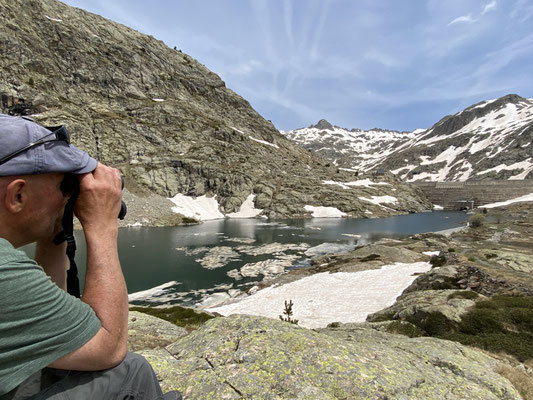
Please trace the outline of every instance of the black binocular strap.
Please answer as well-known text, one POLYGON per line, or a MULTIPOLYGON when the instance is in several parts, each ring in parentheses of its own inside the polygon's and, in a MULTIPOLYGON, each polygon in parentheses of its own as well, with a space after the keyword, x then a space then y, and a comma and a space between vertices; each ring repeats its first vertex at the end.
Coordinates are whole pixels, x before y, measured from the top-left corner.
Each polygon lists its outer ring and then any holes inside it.
POLYGON ((78 277, 78 270, 74 259, 76 250, 75 239, 73 233, 73 219, 74 213, 73 211, 75 202, 77 198, 77 192, 68 201, 65 207, 62 222, 63 231, 56 235, 53 241, 57 246, 67 240, 66 254, 70 262, 70 267, 67 273, 67 292, 72 295, 78 298, 81 297, 79 280, 78 277))

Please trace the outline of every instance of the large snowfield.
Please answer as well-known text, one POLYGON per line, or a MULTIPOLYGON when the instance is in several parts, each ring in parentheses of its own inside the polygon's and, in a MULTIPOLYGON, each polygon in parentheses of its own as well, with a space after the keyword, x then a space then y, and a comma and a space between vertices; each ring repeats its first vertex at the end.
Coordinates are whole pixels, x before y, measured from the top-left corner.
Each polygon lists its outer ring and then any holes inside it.
POLYGON ((234 314, 248 314, 274 318, 278 318, 283 313, 285 301, 293 300, 293 318, 299 320, 299 325, 309 328, 325 327, 332 322, 364 322, 368 314, 376 312, 393 304, 398 296, 413 282, 417 275, 431 269, 431 265, 425 261, 416 263, 398 263, 391 265, 385 265, 381 269, 356 272, 320 273, 280 286, 274 286, 263 289, 237 302, 208 309, 226 316, 234 314))

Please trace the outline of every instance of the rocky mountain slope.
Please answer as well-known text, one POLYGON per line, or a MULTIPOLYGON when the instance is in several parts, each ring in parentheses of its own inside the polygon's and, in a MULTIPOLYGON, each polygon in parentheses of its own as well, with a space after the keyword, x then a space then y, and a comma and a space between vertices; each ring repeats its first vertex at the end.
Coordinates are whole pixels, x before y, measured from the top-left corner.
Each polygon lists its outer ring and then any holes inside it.
POLYGON ((403 132, 376 130, 366 131, 341 129, 322 120, 318 125, 282 133, 306 148, 315 150, 326 158, 333 159, 337 166, 367 171, 379 168, 390 171, 405 181, 455 181, 493 179, 533 179, 533 99, 526 99, 516 95, 508 95, 501 98, 475 104, 454 115, 444 117, 430 129, 411 132, 403 132))
MULTIPOLYGON (((247 199, 266 217, 310 217, 314 207, 334 207, 349 216, 381 216, 425 209, 430 206, 421 193, 400 184, 392 177, 383 178, 386 185, 351 186, 348 190, 340 185, 323 182, 351 182, 365 178, 336 168, 280 135, 273 125, 255 112, 248 102, 226 87, 221 79, 191 57, 149 36, 82 10, 70 7, 54 0, 0 0, 0 18, 3 28, 0 34, 0 89, 2 113, 27 115, 44 124, 65 124, 71 133, 73 142, 103 162, 119 168, 126 178, 126 189, 134 195, 138 210, 148 209, 155 193, 162 198, 180 194, 194 198, 205 196, 216 199, 219 211, 224 214, 236 212, 247 199), (359 198, 383 198, 394 191, 395 201, 383 206, 359 198), (143 198, 151 199, 143 206, 143 198)), ((158 216, 158 223, 165 223, 165 218, 158 216)), ((155 223, 146 214, 146 223, 155 223)))

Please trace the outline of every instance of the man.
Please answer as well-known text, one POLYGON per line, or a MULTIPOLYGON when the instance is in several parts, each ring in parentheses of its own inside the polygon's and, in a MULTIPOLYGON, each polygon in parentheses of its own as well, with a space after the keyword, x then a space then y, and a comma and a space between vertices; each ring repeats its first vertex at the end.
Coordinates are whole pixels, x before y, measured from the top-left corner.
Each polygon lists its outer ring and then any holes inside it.
POLYGON ((86 153, 71 145, 65 127, 45 128, 24 117, 14 117, 0 114, 0 400, 11 399, 23 381, 46 366, 65 371, 62 379, 35 395, 33 399, 181 399, 176 391, 163 396, 151 367, 144 358, 127 352, 128 297, 117 251, 118 224, 117 217, 121 207, 121 179, 119 171, 98 163, 86 153), (66 191, 65 176, 75 174, 79 183, 79 194, 73 211, 83 227, 87 248, 85 285, 81 300, 65 293, 68 265, 65 242, 56 246, 52 240, 62 229, 61 221, 67 200, 71 194, 66 191), (34 262, 16 248, 34 242, 36 246, 34 262))

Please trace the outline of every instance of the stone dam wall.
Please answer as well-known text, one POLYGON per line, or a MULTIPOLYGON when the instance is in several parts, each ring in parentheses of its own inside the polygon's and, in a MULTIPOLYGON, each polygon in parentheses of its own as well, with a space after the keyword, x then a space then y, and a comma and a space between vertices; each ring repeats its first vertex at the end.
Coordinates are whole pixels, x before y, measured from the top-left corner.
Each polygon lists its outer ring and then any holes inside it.
POLYGON ((485 181, 442 182, 413 182, 411 184, 421 189, 433 204, 441 206, 446 210, 456 210, 476 208, 487 204, 509 200, 514 198, 533 193, 533 179, 527 180, 485 181))

